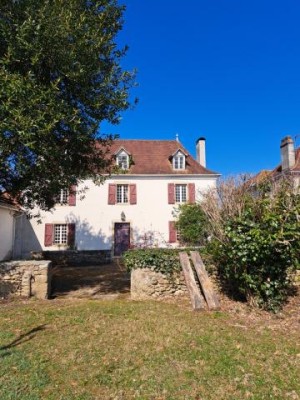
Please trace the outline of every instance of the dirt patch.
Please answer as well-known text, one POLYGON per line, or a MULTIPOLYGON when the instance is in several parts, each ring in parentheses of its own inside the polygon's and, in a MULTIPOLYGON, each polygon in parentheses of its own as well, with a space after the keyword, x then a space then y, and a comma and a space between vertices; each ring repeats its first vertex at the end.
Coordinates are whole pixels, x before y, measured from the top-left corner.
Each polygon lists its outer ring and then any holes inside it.
POLYGON ((55 267, 53 271, 51 298, 96 298, 109 297, 114 298, 118 297, 122 294, 126 294, 130 293, 130 275, 117 264, 114 263, 105 265, 84 267, 55 267))

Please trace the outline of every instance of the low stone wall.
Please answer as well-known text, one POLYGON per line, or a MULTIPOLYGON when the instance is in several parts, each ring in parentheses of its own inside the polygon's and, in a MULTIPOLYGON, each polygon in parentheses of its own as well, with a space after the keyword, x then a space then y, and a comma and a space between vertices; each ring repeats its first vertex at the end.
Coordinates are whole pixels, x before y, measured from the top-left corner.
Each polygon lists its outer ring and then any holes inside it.
POLYGON ((175 277, 171 280, 165 275, 161 273, 156 272, 150 269, 146 268, 147 269, 136 269, 131 271, 131 298, 135 300, 157 299, 161 299, 174 297, 185 296, 188 294, 184 278, 182 273, 180 273, 175 277))
POLYGON ((52 266, 82 266, 101 265, 109 263, 112 261, 111 254, 111 250, 86 250, 82 251, 76 250, 62 250, 60 251, 50 251, 32 252, 31 255, 34 260, 48 260, 52 261, 52 266))
POLYGON ((12 295, 27 297, 33 296, 39 299, 45 299, 49 298, 51 289, 51 261, 22 261, 0 262, 0 297, 5 298, 12 295))

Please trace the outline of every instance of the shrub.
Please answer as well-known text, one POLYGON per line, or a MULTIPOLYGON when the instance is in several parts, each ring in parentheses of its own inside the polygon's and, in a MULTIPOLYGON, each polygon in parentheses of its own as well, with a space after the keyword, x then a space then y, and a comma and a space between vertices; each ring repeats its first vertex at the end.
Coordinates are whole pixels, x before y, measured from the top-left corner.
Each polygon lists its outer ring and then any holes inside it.
POLYGON ((189 245, 205 245, 207 241, 207 219, 205 214, 199 204, 183 204, 178 207, 177 214, 176 228, 180 231, 180 242, 189 245))
MULTIPOLYGON (((234 212, 234 206, 230 211, 230 215, 222 206, 218 212, 219 218, 209 219, 215 234, 214 239, 210 246, 214 260, 218 268, 219 274, 224 285, 234 293, 266 309, 275 311, 279 309, 287 297, 290 285, 291 271, 299 267, 300 249, 300 195, 288 180, 275 183, 268 182, 255 189, 245 185, 242 191, 243 200, 238 203, 243 205, 234 212), (216 235, 219 230, 220 234, 216 235)), ((204 209, 211 207, 204 203, 204 209)))
POLYGON ((155 271, 171 276, 175 273, 181 270, 178 253, 181 250, 177 249, 141 249, 139 250, 129 250, 125 253, 123 257, 126 268, 129 271, 140 268, 151 268, 155 271))

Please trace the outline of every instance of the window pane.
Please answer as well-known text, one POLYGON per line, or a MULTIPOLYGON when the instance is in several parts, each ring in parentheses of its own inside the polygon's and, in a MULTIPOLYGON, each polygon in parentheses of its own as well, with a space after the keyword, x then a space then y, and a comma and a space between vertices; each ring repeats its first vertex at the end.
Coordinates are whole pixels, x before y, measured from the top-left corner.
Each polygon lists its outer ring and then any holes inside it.
POLYGON ((54 243, 57 244, 67 244, 67 224, 56 224, 54 227, 54 243))
POLYGON ((117 203, 128 203, 128 185, 117 185, 117 203))
POLYGON ((186 185, 175 185, 175 201, 178 203, 182 203, 186 202, 187 198, 187 190, 186 185))
POLYGON ((178 155, 174 157, 173 161, 174 169, 184 169, 185 167, 185 161, 184 156, 180 155, 178 155))
POLYGON ((118 158, 118 166, 123 169, 128 169, 128 157, 125 155, 119 155, 118 158))
POLYGON ((66 204, 68 203, 69 191, 66 189, 61 189, 58 196, 56 198, 56 202, 62 204, 66 204))

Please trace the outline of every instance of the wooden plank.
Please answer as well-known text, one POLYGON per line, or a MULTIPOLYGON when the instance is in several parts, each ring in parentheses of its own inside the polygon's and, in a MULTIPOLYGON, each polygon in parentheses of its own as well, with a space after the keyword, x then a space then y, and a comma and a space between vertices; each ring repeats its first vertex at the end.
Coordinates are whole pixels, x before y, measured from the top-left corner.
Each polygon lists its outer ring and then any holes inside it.
POLYGON ((203 298, 200 292, 200 290, 196 283, 195 277, 191 266, 189 258, 186 252, 180 252, 179 255, 180 261, 184 275, 186 283, 193 309, 194 310, 201 310, 205 309, 204 299, 203 298))
POLYGON ((203 262, 199 253, 199 252, 195 251, 191 251, 190 254, 191 254, 191 258, 199 280, 203 293, 209 309, 211 310, 215 310, 220 308, 220 305, 217 297, 215 293, 214 292, 212 283, 208 275, 203 262))

